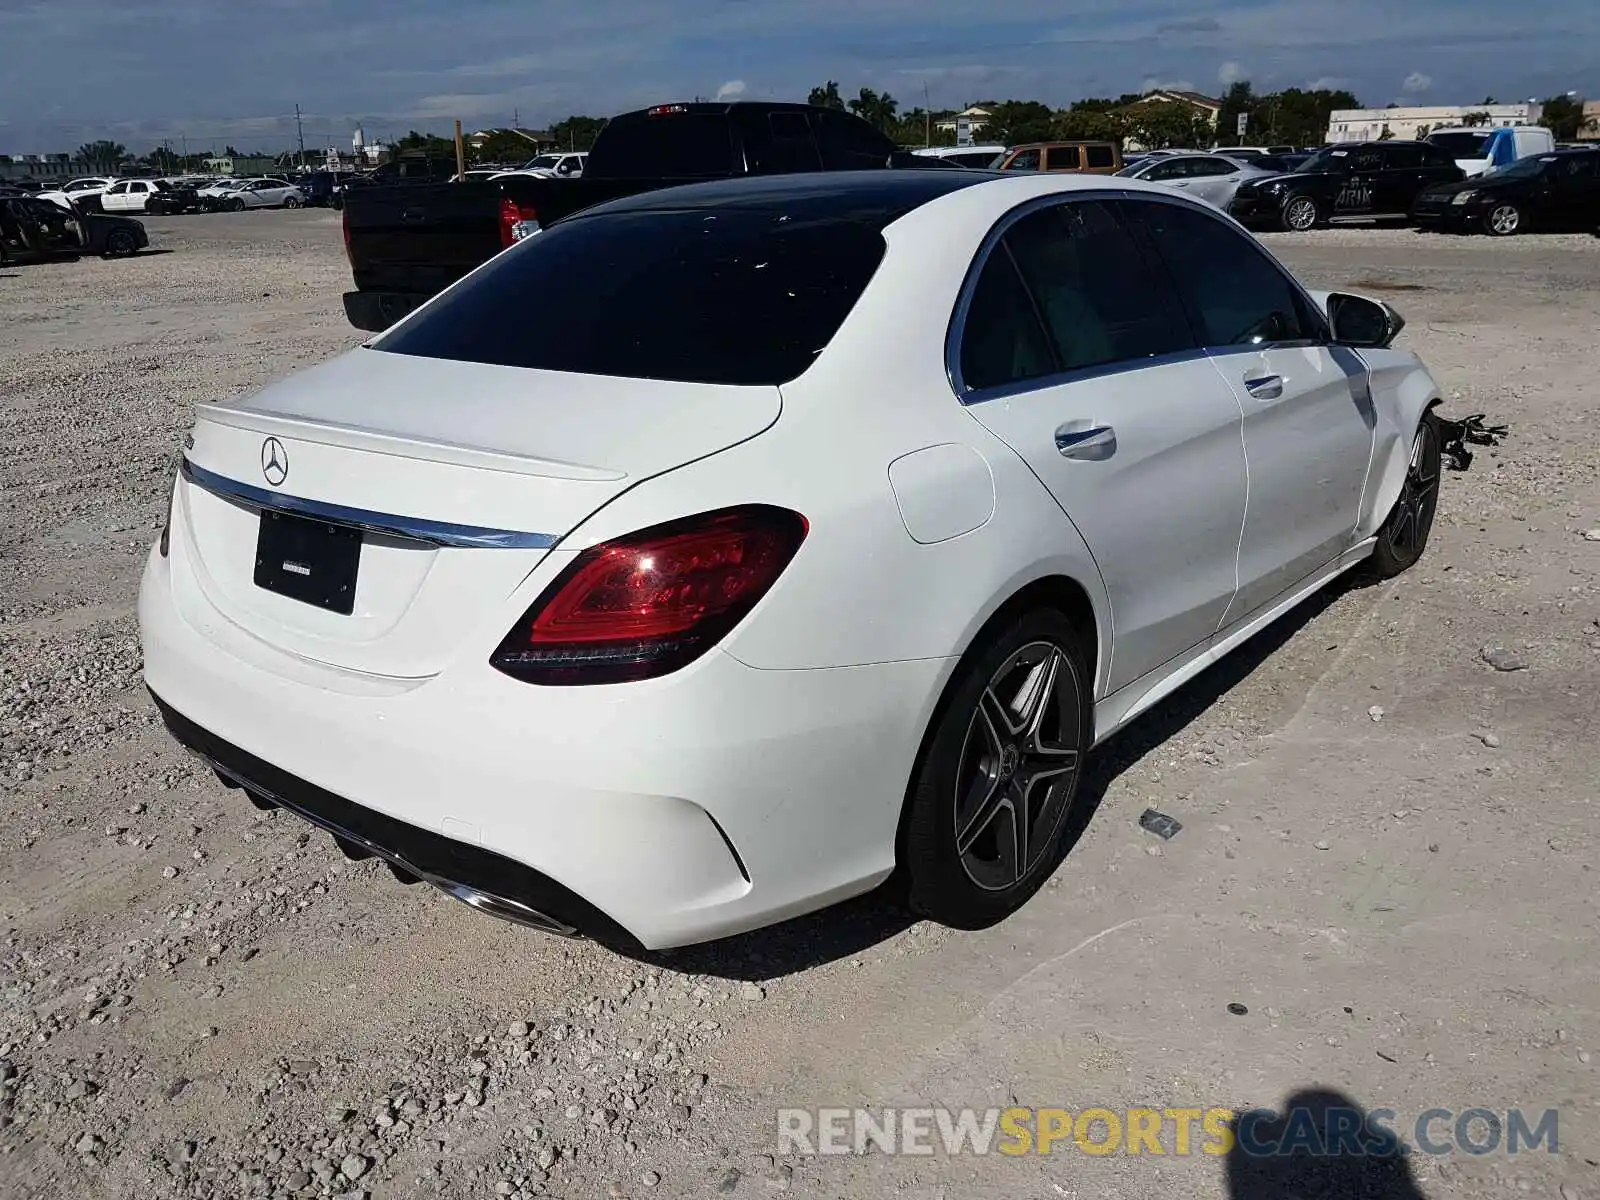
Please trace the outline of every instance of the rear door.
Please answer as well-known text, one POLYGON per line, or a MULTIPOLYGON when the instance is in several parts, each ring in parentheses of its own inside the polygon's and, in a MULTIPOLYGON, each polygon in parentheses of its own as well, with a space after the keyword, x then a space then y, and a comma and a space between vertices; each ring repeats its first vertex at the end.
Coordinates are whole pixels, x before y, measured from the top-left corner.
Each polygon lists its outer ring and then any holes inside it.
POLYGON ((1420 143, 1395 141, 1383 145, 1379 148, 1383 159, 1383 169, 1379 172, 1374 207, 1375 213, 1391 215, 1409 214, 1416 197, 1427 184, 1430 177, 1425 168, 1425 149, 1420 143))
POLYGON ((1081 199, 1048 202, 1002 222, 1003 239, 987 252, 973 276, 955 351, 957 389, 970 414, 1026 461, 1093 552, 1109 596, 1115 640, 1107 687, 1114 692, 1213 635, 1235 592, 1239 534, 1245 516, 1246 482, 1239 401, 1195 342, 1167 287, 1117 216, 1117 202, 1081 199))
POLYGON ((1337 217, 1365 216, 1374 213, 1384 164, 1383 156, 1375 145, 1359 145, 1348 153, 1335 158, 1334 169, 1342 173, 1334 181, 1334 193, 1331 215, 1337 217))
POLYGON ((1600 226, 1600 151, 1563 156, 1546 171, 1550 178, 1549 219, 1552 224, 1591 231, 1600 226))
POLYGON ((1239 163, 1221 156, 1195 156, 1185 159, 1187 192, 1213 204, 1225 203, 1237 185, 1237 177, 1241 168, 1239 163))
POLYGON ((1043 170, 1048 171, 1079 171, 1082 165, 1080 147, 1073 145, 1057 145, 1046 148, 1043 170))
POLYGON ((1192 329, 1243 409, 1243 445, 1249 469, 1249 507, 1239 542, 1238 594, 1228 612, 1228 622, 1255 611, 1353 545, 1361 498, 1371 458, 1376 418, 1365 364, 1353 351, 1330 346, 1325 323, 1302 290, 1259 243, 1222 218, 1185 206, 1133 198, 1131 204, 1183 301, 1192 329))

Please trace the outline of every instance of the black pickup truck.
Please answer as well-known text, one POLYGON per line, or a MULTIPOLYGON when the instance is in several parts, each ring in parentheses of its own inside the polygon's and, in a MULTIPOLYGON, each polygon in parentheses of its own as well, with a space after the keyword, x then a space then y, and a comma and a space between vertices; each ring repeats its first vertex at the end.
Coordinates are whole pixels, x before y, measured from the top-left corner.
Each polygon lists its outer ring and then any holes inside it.
POLYGON ((344 295, 346 317, 358 330, 381 331, 515 241, 566 216, 605 201, 680 184, 745 175, 896 167, 937 168, 942 160, 905 153, 872 125, 846 112, 790 102, 668 103, 613 117, 597 137, 580 178, 550 178, 513 174, 494 180, 358 189, 346 193, 343 234, 357 289, 344 295))

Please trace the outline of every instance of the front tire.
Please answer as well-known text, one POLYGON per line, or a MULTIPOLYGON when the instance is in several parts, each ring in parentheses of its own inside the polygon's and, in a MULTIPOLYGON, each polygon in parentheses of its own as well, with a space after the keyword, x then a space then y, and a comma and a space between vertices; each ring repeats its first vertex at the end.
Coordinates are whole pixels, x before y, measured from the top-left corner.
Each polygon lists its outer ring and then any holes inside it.
POLYGON ((1392 578, 1414 565, 1426 547, 1437 506, 1442 460, 1442 438, 1439 422, 1431 411, 1423 416, 1414 436, 1411 455, 1401 493, 1379 533, 1370 562, 1372 572, 1380 579, 1392 578))
POLYGON ((1036 892, 1054 868, 1061 837, 1078 792, 1084 758, 1092 740, 1092 679, 1077 631, 1061 612, 1040 609, 1019 617, 989 637, 960 666, 926 740, 910 789, 902 859, 910 905, 924 916, 959 929, 983 929, 1014 913, 1036 892))
POLYGON ((1285 230, 1293 232, 1305 232, 1314 229, 1322 220, 1321 208, 1315 198, 1307 195, 1296 195, 1290 197, 1283 206, 1281 217, 1285 230))
POLYGON ((285 198, 284 207, 288 209, 295 209, 301 207, 301 201, 294 197, 285 198))
POLYGON ((106 256, 112 258, 129 257, 136 253, 137 245, 135 238, 129 231, 122 229, 112 230, 106 239, 106 256))
POLYGON ((1493 205, 1484 216, 1484 227, 1486 232, 1493 236, 1512 236, 1522 231, 1525 224, 1525 218, 1516 204, 1509 202, 1501 202, 1493 205))
POLYGON ((246 205, 242 199, 235 198, 228 205, 229 211, 238 212, 244 211, 246 205))

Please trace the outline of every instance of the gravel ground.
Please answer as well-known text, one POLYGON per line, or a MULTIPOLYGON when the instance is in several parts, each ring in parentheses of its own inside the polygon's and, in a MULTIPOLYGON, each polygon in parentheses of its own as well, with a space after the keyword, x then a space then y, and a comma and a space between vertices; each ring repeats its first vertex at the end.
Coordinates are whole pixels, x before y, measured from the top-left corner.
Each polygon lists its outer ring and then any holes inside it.
POLYGON ((1266 239, 1312 285, 1359 287, 1397 302, 1456 415, 1480 411, 1511 425, 1512 438, 1446 481, 1432 548, 1417 569, 1381 587, 1334 587, 1104 749, 1091 776, 1095 818, 1049 887, 1013 920, 982 934, 952 934, 874 897, 763 933, 647 962, 505 926, 339 854, 328 839, 283 814, 257 813, 169 742, 142 690, 133 605, 145 549, 157 530, 192 402, 237 394, 358 342, 337 303, 348 277, 335 216, 313 211, 149 220, 155 254, 10 269, 0 276, 0 1196, 25 1197, 400 1197, 708 1195, 1186 1197, 1267 1200, 1296 1194, 1599 1197, 1600 920, 1595 877, 1596 686, 1600 679, 1600 532, 1595 331, 1600 328, 1600 240, 1564 236, 1495 240, 1356 229, 1266 239), (1210 1157, 775 1157, 777 1106, 870 1104, 1275 1107, 1313 1087, 1412 1116, 1430 1107, 1560 1108, 1560 1152, 1411 1161, 1403 1184, 1370 1163, 1335 1163, 1309 1182, 1210 1157), (1185 822, 1165 845, 1136 826, 1147 804, 1185 822))

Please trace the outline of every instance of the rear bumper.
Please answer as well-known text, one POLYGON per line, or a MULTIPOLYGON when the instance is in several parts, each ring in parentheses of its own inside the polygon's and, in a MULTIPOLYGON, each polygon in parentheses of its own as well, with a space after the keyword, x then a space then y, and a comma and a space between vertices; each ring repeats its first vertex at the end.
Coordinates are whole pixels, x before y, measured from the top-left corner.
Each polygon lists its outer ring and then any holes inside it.
POLYGON ((829 670, 763 671, 717 651, 662 680, 588 688, 540 688, 512 680, 487 666, 491 645, 464 647, 458 661, 433 678, 399 680, 340 671, 277 651, 209 609, 174 601, 174 559, 151 553, 138 602, 146 681, 175 735, 238 783, 492 913, 544 928, 569 926, 609 944, 660 950, 754 929, 869 890, 893 871, 898 818, 926 719, 950 666, 944 659, 829 670))
POLYGON ((1280 207, 1277 201, 1257 196, 1236 196, 1229 203, 1226 211, 1242 224, 1253 225, 1279 221, 1280 207))
POLYGON ((432 297, 428 294, 367 291, 354 291, 343 294, 343 303, 348 321, 355 328, 372 332, 380 332, 388 328, 432 297))

